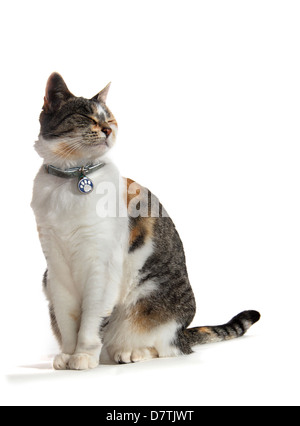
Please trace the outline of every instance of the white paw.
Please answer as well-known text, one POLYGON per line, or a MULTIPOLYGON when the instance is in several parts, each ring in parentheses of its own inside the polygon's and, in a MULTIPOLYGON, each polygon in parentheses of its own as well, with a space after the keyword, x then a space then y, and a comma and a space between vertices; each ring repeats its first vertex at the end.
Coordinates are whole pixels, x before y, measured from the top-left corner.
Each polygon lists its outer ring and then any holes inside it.
POLYGON ((62 353, 55 357, 53 364, 54 369, 57 370, 64 370, 68 369, 68 363, 71 356, 71 355, 66 354, 62 353))
POLYGON ((135 349, 131 351, 119 351, 115 352, 114 357, 113 356, 115 362, 119 364, 127 364, 127 363, 143 361, 158 357, 158 355, 157 351, 153 348, 138 348, 140 349, 135 349))
POLYGON ((137 362, 147 360, 158 357, 158 354, 155 349, 141 348, 143 349, 137 349, 132 352, 131 358, 132 362, 137 362))
POLYGON ((114 361, 119 364, 124 364, 131 363, 131 352, 127 352, 123 351, 125 352, 116 352, 114 356, 114 361))
POLYGON ((93 369, 99 366, 99 361, 98 357, 92 356, 88 354, 83 353, 79 353, 71 356, 68 363, 68 368, 71 370, 84 370, 93 369))

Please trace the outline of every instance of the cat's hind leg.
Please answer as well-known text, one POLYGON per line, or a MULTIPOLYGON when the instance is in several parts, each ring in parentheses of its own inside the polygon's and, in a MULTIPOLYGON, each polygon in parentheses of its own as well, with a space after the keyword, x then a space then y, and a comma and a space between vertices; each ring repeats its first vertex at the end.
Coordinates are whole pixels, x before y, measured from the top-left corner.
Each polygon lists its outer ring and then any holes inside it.
POLYGON ((180 352, 174 343, 176 341, 177 331, 180 327, 175 320, 170 320, 160 324, 155 321, 151 318, 141 317, 137 318, 136 306, 130 309, 123 306, 118 306, 115 309, 104 332, 103 339, 103 348, 100 360, 100 363, 113 363, 124 364, 152 359, 152 358, 163 357, 177 356, 180 352))

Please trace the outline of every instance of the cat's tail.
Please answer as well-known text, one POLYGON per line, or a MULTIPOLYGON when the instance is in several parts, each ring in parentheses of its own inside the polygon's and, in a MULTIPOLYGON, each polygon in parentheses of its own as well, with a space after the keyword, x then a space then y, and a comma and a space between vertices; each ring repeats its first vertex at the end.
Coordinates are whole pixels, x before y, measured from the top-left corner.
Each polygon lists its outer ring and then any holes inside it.
POLYGON ((259 320, 261 316, 259 312, 252 310, 244 311, 233 318, 227 323, 223 325, 215 326, 210 326, 190 328, 184 331, 185 338, 187 339, 190 346, 194 346, 200 344, 204 344, 214 342, 218 342, 232 339, 243 336, 249 328, 259 320))

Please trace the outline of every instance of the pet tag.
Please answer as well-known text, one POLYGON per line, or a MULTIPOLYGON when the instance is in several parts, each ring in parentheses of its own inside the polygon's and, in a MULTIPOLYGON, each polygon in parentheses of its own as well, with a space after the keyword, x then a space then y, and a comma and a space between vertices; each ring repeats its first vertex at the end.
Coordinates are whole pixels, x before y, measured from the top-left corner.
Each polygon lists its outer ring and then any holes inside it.
POLYGON ((92 192, 94 186, 92 180, 87 177, 83 175, 83 176, 80 177, 78 183, 78 187, 79 191, 83 194, 88 194, 92 192))

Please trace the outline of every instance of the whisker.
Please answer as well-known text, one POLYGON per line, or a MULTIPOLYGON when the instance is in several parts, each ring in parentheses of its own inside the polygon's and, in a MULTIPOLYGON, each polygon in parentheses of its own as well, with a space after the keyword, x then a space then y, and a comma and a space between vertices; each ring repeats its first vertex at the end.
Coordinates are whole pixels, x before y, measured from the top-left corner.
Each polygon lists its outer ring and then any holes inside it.
MULTIPOLYGON (((62 152, 58 154, 54 154, 53 159, 53 161, 58 160, 66 160, 70 158, 73 152, 74 153, 82 144, 82 139, 80 138, 77 139, 72 141, 70 145, 65 147, 63 151, 62 152)), ((62 139, 60 142, 66 142, 70 143, 70 140, 67 141, 62 139)))
POLYGON ((77 142, 73 143, 63 151, 63 158, 65 159, 69 158, 72 154, 73 153, 81 146, 81 141, 75 141, 77 142))
MULTIPOLYGON (((99 137, 98 135, 88 134, 83 135, 79 135, 67 137, 66 134, 53 140, 49 140, 49 143, 54 143, 58 148, 60 144, 64 144, 61 149, 59 149, 55 153, 55 149, 52 151, 51 162, 62 161, 72 161, 72 156, 79 148, 88 149, 93 147, 93 143, 96 145, 106 142, 107 138, 105 137, 99 137)), ((48 141, 45 137, 47 137, 47 133, 43 133, 45 134, 39 136, 44 137, 46 144, 48 141)), ((84 157, 84 152, 82 156, 84 157)), ((50 134, 53 135, 53 133, 50 134)))

